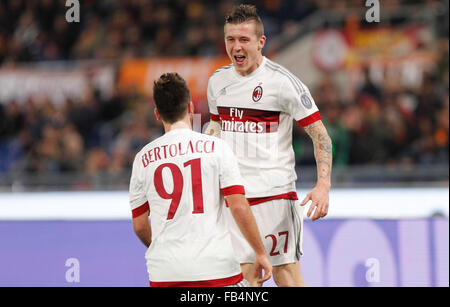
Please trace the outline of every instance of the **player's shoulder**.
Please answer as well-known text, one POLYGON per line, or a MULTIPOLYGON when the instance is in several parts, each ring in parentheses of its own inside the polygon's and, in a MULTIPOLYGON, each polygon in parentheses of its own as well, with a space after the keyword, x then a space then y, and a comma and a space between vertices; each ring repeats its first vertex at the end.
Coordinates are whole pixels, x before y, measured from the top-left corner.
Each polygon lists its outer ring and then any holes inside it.
POLYGON ((135 160, 138 159, 140 159, 144 153, 148 152, 151 148, 159 146, 158 145, 164 136, 165 135, 161 135, 161 136, 150 142, 149 142, 145 145, 137 152, 135 156, 135 160))
POLYGON ((266 64, 265 66, 268 71, 270 71, 274 74, 272 79, 274 80, 278 80, 283 83, 287 83, 292 85, 296 90, 299 94, 304 92, 306 91, 306 87, 304 83, 300 80, 298 76, 297 76, 285 67, 282 65, 275 62, 271 60, 267 59, 266 64))
POLYGON ((233 65, 234 64, 228 64, 230 65, 223 66, 218 69, 214 72, 212 74, 209 79, 209 84, 213 86, 217 86, 225 82, 226 84, 227 80, 229 80, 232 73, 233 65))
POLYGON ((220 146, 223 146, 224 142, 226 144, 223 140, 217 137, 206 134, 192 130, 184 130, 182 134, 178 136, 180 137, 177 141, 187 142, 192 141, 190 142, 195 142, 199 140, 205 142, 207 141, 214 142, 220 146))
POLYGON ((230 65, 223 66, 217 69, 211 76, 211 77, 215 77, 222 76, 227 73, 230 72, 233 66, 233 64, 228 64, 230 65))

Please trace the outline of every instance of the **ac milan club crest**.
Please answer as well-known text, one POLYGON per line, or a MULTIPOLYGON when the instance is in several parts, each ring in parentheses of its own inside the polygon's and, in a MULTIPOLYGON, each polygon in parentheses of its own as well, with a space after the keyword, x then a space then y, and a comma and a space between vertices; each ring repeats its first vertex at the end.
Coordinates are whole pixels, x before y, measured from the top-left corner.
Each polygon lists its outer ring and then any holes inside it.
POLYGON ((261 86, 257 86, 254 90, 252 96, 252 98, 254 102, 258 102, 261 98, 263 94, 263 90, 261 86))

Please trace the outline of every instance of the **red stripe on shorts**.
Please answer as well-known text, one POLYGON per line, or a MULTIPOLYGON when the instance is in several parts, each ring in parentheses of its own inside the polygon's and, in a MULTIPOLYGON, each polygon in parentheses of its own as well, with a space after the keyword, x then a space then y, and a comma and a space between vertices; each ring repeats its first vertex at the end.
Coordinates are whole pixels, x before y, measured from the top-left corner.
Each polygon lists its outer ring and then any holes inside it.
MULTIPOLYGON (((265 197, 253 198, 247 198, 247 202, 248 201, 250 206, 256 205, 262 203, 273 200, 279 199, 283 199, 298 200, 298 196, 297 196, 296 192, 288 192, 290 193, 285 193, 283 194, 265 197)), ((228 208, 229 206, 225 199, 226 205, 228 208)))
POLYGON ((298 197, 296 192, 288 192, 290 193, 286 193, 278 195, 265 197, 253 198, 247 198, 248 202, 249 202, 250 206, 255 205, 272 200, 281 199, 287 199, 294 200, 298 200, 298 197))
POLYGON ((193 281, 186 281, 164 282, 154 282, 150 281, 150 286, 153 287, 222 287, 236 284, 242 281, 243 277, 242 272, 237 275, 225 278, 209 280, 193 281))

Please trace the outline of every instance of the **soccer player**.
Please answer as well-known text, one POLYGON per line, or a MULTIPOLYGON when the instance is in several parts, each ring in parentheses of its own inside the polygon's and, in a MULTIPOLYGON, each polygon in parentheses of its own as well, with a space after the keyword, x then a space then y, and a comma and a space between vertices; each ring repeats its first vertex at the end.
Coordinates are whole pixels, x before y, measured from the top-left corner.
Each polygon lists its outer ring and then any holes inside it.
MULTIPOLYGON (((327 215, 329 203, 329 191, 331 186, 332 144, 314 101, 307 86, 285 68, 262 55, 262 50, 266 41, 263 25, 253 5, 241 5, 234 8, 226 18, 224 28, 226 50, 232 64, 219 69, 210 77, 207 92, 211 121, 204 133, 217 136, 229 143, 236 155, 244 182, 247 198, 259 227, 260 233, 272 264, 274 281, 279 286, 304 286, 299 261, 302 251, 303 206, 311 201, 307 215, 314 221, 327 215), (318 178, 315 186, 299 205, 296 189, 295 159, 292 144, 292 132, 294 120, 305 129, 313 142, 318 178)), ((254 256, 251 249, 234 227, 232 234, 233 244, 245 277, 252 286, 262 286, 252 275, 254 256)))
POLYGON ((243 286, 248 284, 243 278, 240 266, 234 255, 228 227, 224 218, 225 199, 240 230, 256 254, 255 268, 265 270, 265 276, 260 279, 261 282, 270 278, 272 268, 267 256, 255 221, 247 201, 236 159, 227 144, 219 139, 192 131, 191 117, 194 110, 189 90, 184 80, 176 73, 168 73, 162 75, 154 84, 153 96, 156 107, 154 111, 156 118, 162 121, 165 131, 164 135, 148 144, 137 154, 134 161, 130 183, 130 203, 132 211, 134 232, 148 249, 145 255, 151 286, 243 286), (148 217, 151 213, 151 226, 148 217))

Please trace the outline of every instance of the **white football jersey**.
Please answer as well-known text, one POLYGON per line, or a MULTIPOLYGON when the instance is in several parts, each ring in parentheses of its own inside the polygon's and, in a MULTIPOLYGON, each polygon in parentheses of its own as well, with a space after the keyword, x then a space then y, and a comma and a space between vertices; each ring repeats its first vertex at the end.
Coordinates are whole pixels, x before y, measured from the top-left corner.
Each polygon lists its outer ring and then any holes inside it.
POLYGON ((221 127, 221 138, 227 142, 233 150, 238 161, 246 192, 247 198, 265 198, 278 195, 291 195, 285 198, 296 199, 296 192, 295 182, 297 178, 295 170, 295 158, 292 146, 292 137, 293 119, 303 127, 321 119, 318 109, 307 87, 296 77, 283 67, 264 57, 261 65, 248 76, 242 76, 236 72, 232 64, 219 69, 210 77, 207 92, 211 120, 220 121, 221 127))
POLYGON ((223 213, 225 207, 224 196, 232 194, 244 194, 244 189, 237 162, 229 146, 221 139, 195 132, 189 129, 174 129, 144 147, 135 157, 130 184, 130 202, 133 218, 149 210, 152 230, 152 242, 146 253, 147 268, 151 282, 193 281, 213 280, 232 277, 241 274, 240 266, 234 256, 229 233, 223 213))

